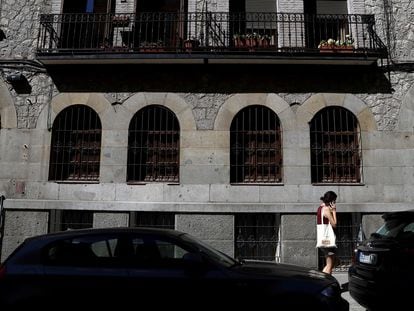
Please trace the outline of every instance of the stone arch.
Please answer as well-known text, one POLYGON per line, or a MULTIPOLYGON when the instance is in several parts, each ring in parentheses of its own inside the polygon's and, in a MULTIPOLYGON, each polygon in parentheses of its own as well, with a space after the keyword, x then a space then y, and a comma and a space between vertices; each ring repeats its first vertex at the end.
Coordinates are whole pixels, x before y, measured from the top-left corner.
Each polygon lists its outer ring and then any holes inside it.
POLYGON ((399 115, 396 129, 399 131, 406 132, 413 132, 414 130, 414 121, 413 123, 414 117, 414 86, 412 86, 404 97, 402 103, 399 115))
POLYGON ((13 100, 11 95, 5 84, 1 81, 0 82, 0 106, 1 128, 17 128, 17 115, 13 100))
POLYGON ((46 106, 43 109, 39 117, 39 121, 37 123, 37 129, 48 129, 52 127, 53 122, 58 114, 64 109, 72 105, 79 104, 85 105, 90 107, 96 111, 101 120, 102 124, 102 130, 107 129, 111 126, 107 123, 109 122, 104 122, 105 118, 105 113, 109 110, 111 106, 109 102, 102 94, 92 93, 61 93, 53 98, 51 102, 50 107, 46 106))
POLYGON ((129 110, 129 120, 126 126, 126 130, 133 115, 138 111, 144 107, 150 105, 161 105, 166 107, 170 109, 176 116, 179 122, 180 127, 180 131, 190 131, 196 130, 196 125, 192 110, 190 105, 186 103, 184 99, 174 94, 170 93, 138 93, 127 99, 123 105, 128 112, 129 110))
POLYGON ((229 131, 233 119, 238 112, 244 108, 251 105, 260 105, 265 106, 274 111, 280 120, 282 131, 284 131, 295 128, 296 121, 294 113, 287 102, 276 94, 236 94, 238 95, 231 96, 220 108, 217 115, 214 126, 214 130, 221 131, 229 131))
POLYGON ((357 117, 361 131, 365 132, 377 130, 377 124, 370 108, 361 100, 354 95, 348 94, 319 93, 312 96, 308 99, 300 106, 298 108, 297 113, 298 127, 303 130, 309 130, 309 123, 318 111, 329 106, 339 106, 347 109, 353 113, 357 117))

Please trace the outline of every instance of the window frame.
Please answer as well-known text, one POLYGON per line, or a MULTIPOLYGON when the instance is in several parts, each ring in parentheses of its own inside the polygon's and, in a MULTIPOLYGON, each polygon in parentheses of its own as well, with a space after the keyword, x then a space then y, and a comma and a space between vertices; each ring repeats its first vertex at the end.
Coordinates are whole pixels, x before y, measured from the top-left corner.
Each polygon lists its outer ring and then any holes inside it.
POLYGON ((149 105, 136 112, 130 122, 128 130, 128 144, 127 167, 127 173, 126 180, 128 184, 157 183, 161 182, 174 183, 179 183, 180 163, 180 125, 177 116, 169 108, 159 105, 149 105))
POLYGON ((48 180, 61 183, 98 183, 100 176, 100 166, 102 142, 102 124, 98 114, 91 107, 84 105, 72 105, 62 110, 56 117, 53 123, 51 139, 48 180), (81 115, 83 117, 80 121, 81 115))
POLYGON ((234 215, 234 231, 235 237, 234 241, 235 257, 241 259, 276 261, 277 251, 280 241, 279 231, 280 227, 280 213, 239 213, 234 215), (273 232, 271 236, 266 234, 273 232), (244 236, 248 238, 240 239, 244 236))
POLYGON ((336 106, 330 106, 322 109, 317 112, 309 123, 310 143, 310 165, 311 183, 315 185, 320 184, 324 185, 331 184, 359 185, 363 183, 363 171, 362 152, 361 129, 357 117, 350 111, 344 107, 336 106))
POLYGON ((268 107, 260 105, 250 105, 240 110, 234 117, 231 123, 230 130, 230 183, 235 185, 240 184, 278 184, 282 183, 283 177, 283 159, 281 122, 276 113, 268 107), (261 115, 261 120, 258 119, 261 115))

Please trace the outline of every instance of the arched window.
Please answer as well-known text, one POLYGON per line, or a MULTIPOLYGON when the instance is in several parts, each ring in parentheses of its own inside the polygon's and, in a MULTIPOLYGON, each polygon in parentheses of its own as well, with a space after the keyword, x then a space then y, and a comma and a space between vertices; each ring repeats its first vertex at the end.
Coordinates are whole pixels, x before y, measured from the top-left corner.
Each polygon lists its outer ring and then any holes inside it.
POLYGON ((323 109, 316 114, 310 123, 311 162, 311 179, 312 183, 361 183, 361 165, 362 161, 361 152, 361 142, 359 126, 357 118, 348 110, 342 107, 332 106, 323 109))
POLYGON ((282 159, 280 122, 278 117, 273 111, 266 107, 257 106, 248 106, 237 113, 232 122, 230 132, 231 155, 230 160, 230 179, 231 183, 273 183, 282 181, 282 159))
POLYGON ((179 147, 180 129, 178 120, 173 112, 165 107, 157 105, 152 105, 144 108, 137 112, 132 119, 129 126, 128 147, 127 174, 127 182, 179 182, 179 147))
POLYGON ((96 112, 92 109, 84 105, 73 105, 60 112, 53 123, 49 175, 49 180, 56 181, 77 181, 81 182, 88 181, 95 182, 99 180, 101 140, 101 122, 96 112))

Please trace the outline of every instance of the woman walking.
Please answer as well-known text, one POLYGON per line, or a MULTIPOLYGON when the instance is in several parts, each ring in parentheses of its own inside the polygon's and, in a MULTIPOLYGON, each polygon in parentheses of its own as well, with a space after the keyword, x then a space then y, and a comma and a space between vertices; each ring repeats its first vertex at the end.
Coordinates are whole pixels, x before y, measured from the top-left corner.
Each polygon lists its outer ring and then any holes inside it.
MULTIPOLYGON (((317 224, 326 224, 330 223, 333 228, 336 228, 337 223, 336 204, 337 194, 332 191, 328 191, 319 199, 322 201, 320 205, 317 210, 317 224)), ((318 247, 323 253, 325 257, 326 264, 322 271, 326 273, 331 274, 335 264, 335 258, 337 249, 335 245, 334 247, 318 247)))

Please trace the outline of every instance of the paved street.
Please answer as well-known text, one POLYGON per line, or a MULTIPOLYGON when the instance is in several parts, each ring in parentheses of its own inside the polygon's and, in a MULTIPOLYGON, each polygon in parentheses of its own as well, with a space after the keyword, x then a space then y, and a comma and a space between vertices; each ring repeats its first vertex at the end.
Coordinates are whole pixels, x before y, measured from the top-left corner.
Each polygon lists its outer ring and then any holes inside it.
MULTIPOLYGON (((342 297, 348 301, 350 305, 349 311, 363 311, 366 309, 365 308, 358 304, 350 295, 348 291, 342 294, 342 297)), ((333 273, 333 275, 338 281, 341 285, 344 284, 348 282, 348 276, 347 272, 336 272, 338 273, 333 273)))

